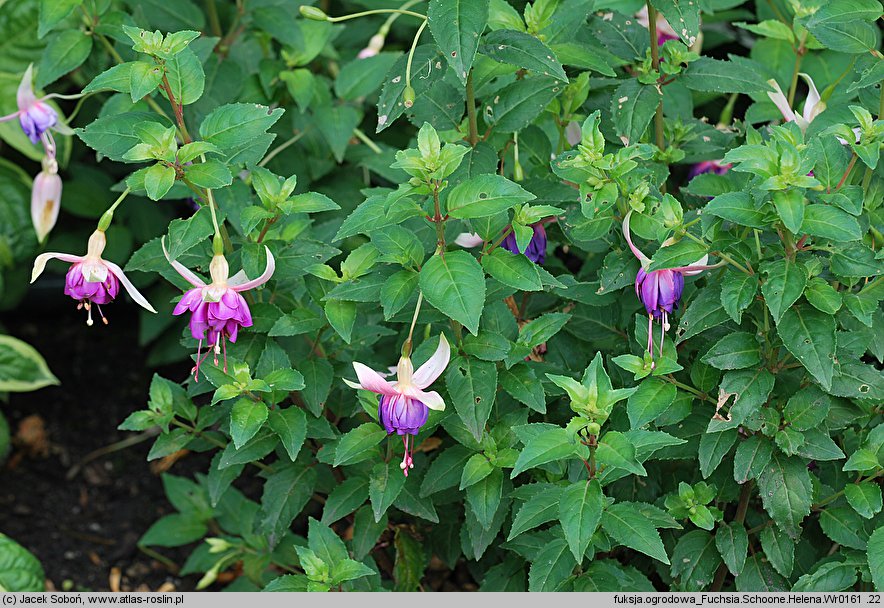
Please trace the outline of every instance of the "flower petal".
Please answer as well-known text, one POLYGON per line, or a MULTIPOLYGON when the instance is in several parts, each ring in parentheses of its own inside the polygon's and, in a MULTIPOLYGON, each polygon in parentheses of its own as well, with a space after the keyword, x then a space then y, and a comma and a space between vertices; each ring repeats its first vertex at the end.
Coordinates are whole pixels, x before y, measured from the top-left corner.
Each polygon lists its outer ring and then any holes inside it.
POLYGON ((776 91, 766 93, 780 111, 786 122, 795 121, 796 116, 792 110, 787 99, 776 80, 771 79, 766 82, 776 91))
POLYGON ((647 266, 650 262, 650 259, 641 252, 632 242, 630 231, 630 218, 632 213, 631 209, 626 215, 623 220, 622 230, 625 238, 632 252, 639 260, 643 266, 647 266))
POLYGON ((798 74, 804 79, 808 86, 809 90, 803 111, 803 117, 809 124, 825 107, 824 105, 820 106, 821 98, 819 93, 811 77, 805 73, 798 74))
POLYGON ((37 101, 33 89, 33 64, 30 63, 23 76, 17 91, 17 104, 20 111, 25 111, 33 105, 37 101))
POLYGON ((116 264, 105 260, 104 263, 112 274, 118 279, 135 302, 147 310, 156 314, 156 311, 147 300, 134 286, 125 275, 120 267, 116 264))
POLYGON ((422 365, 417 369, 412 378, 412 382, 418 389, 424 389, 433 383, 441 374, 449 363, 451 349, 444 334, 440 334, 439 343, 435 353, 422 365))
POLYGON ((180 275, 191 284, 196 287, 205 287, 206 283, 201 279, 192 271, 179 262, 172 260, 165 246, 165 235, 161 240, 163 252, 167 260, 180 275))
POLYGON ((454 242, 461 247, 470 248, 484 244, 484 239, 476 233, 466 233, 460 233, 456 238, 454 242))
POLYGON ((443 411, 445 408, 445 404, 444 400, 438 392, 434 391, 423 391, 413 386, 406 391, 406 395, 421 402, 430 409, 439 411, 443 411))
POLYGON ((360 388, 380 394, 389 395, 398 394, 392 384, 387 381, 379 374, 370 368, 363 364, 358 362, 353 362, 353 366, 360 383, 360 388))
POLYGON ((33 283, 42 273, 48 260, 53 259, 59 259, 65 262, 72 263, 76 263, 83 260, 84 256, 54 252, 48 252, 39 255, 35 260, 32 272, 31 283, 33 283))
POLYGON ((266 265, 263 274, 257 278, 249 281, 240 282, 247 277, 238 273, 228 280, 229 287, 237 292, 252 289, 265 283, 271 278, 275 270, 275 260, 269 249, 265 245, 266 261, 266 265))

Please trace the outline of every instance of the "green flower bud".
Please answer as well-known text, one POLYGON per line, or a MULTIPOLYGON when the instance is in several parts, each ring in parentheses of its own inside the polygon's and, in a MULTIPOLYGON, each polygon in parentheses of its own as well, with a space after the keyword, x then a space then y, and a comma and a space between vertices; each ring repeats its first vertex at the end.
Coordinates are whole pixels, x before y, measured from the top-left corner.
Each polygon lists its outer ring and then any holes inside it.
POLYGON ((303 5, 300 8, 300 12, 302 16, 308 19, 319 21, 328 21, 329 19, 328 15, 318 7, 303 5))
POLYGON ((407 108, 411 108, 413 106, 415 99, 415 92, 411 85, 407 85, 404 90, 403 93, 404 106, 407 108))
POLYGON ((105 232, 109 227, 113 219, 113 211, 109 210, 104 212, 99 221, 97 228, 100 231, 105 232))
POLYGON ((598 436, 600 432, 600 426, 597 422, 593 422, 588 424, 586 428, 589 434, 594 436, 598 436))

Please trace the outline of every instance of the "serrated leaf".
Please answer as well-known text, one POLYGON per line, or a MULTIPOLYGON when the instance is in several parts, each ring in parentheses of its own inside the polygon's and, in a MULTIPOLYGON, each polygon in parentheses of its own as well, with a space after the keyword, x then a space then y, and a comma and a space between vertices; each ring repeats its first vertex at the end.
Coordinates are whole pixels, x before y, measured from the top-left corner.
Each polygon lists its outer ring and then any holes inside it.
POLYGON ((480 265, 469 253, 462 251, 451 251, 441 255, 433 256, 421 269, 419 283, 422 292, 429 303, 451 318, 463 324, 473 334, 477 333, 480 316, 484 307, 485 293, 484 274, 480 265))
POLYGON ((734 522, 729 524, 725 523, 720 523, 715 535, 715 543, 721 556, 731 573, 735 576, 739 575, 744 566, 748 550, 748 535, 742 523, 734 522))
POLYGON ((605 503, 604 495, 597 479, 589 481, 578 481, 567 488, 560 494, 558 517, 561 523, 569 547, 575 559, 578 563, 582 562, 585 553, 600 522, 605 503))
POLYGON ((427 12, 429 28, 439 47, 461 84, 465 84, 477 51, 480 37, 487 24, 489 9, 489 0, 430 0, 427 12))
POLYGON ((400 469, 397 462, 384 463, 380 461, 372 469, 369 484, 369 495, 375 522, 379 522, 396 499, 401 491, 407 478, 400 469))
POLYGON ((799 304, 786 310, 777 325, 777 332, 786 347, 793 356, 798 359, 824 389, 829 390, 832 386, 836 342, 834 318, 811 307, 799 304))
POLYGON ((666 564, 670 563, 658 531, 650 521, 643 515, 626 503, 617 503, 607 508, 602 516, 601 524, 604 531, 618 543, 631 548, 666 564))
POLYGON ((706 589, 710 584, 721 561, 713 535, 705 531, 695 530, 687 533, 680 537, 674 549, 672 557, 671 575, 679 578, 679 589, 686 591, 698 591, 706 589))
POLYGON ((627 410, 631 428, 637 429, 651 422, 668 409, 675 399, 677 394, 677 388, 672 384, 661 380, 648 378, 641 382, 637 391, 630 395, 627 402, 627 410))
POLYGON ((807 280, 807 274, 803 267, 787 259, 782 259, 769 264, 763 269, 767 276, 766 281, 761 285, 761 290, 768 308, 776 322, 779 322, 785 313, 803 293, 807 280))
POLYGON ((536 37, 521 31, 509 29, 501 29, 488 33, 484 39, 484 43, 478 51, 500 63, 513 65, 542 75, 554 77, 564 82, 569 81, 561 64, 556 57, 554 52, 536 37))
POLYGON ((374 423, 365 423, 343 435, 336 445, 334 463, 335 467, 362 462, 377 453, 377 446, 387 435, 386 430, 374 423))
POLYGON ((615 128, 617 133, 624 145, 637 144, 640 138, 647 128, 662 98, 659 92, 655 86, 642 84, 636 79, 629 79, 619 86, 611 98, 611 111, 615 128))
POLYGON ((788 457, 777 451, 773 451, 770 460, 758 478, 759 491, 765 509, 776 523, 790 538, 797 539, 800 532, 800 523, 810 512, 812 490, 810 478, 804 460, 796 457, 788 457))

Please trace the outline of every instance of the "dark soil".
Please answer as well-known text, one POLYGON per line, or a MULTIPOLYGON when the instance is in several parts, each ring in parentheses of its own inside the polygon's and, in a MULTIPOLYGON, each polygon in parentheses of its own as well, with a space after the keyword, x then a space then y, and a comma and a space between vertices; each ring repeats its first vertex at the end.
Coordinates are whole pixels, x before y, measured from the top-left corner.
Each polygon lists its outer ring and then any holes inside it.
MULTIPOLYGON (((5 331, 33 345, 42 353, 62 385, 28 393, 12 394, 8 404, 0 404, 14 434, 20 430, 12 455, 0 469, 0 530, 33 552, 44 565, 48 588, 94 590, 191 590, 196 581, 177 578, 170 569, 137 548, 137 540, 157 518, 172 509, 165 498, 160 477, 145 462, 152 439, 84 463, 74 477, 68 473, 91 452, 136 435, 115 429, 130 412, 145 408, 152 370, 145 367, 143 351, 137 343, 137 314, 131 303, 112 304, 105 309, 111 325, 86 327, 83 311, 76 311, 74 301, 62 296, 60 284, 56 294, 29 294, 29 299, 14 311, 1 314, 5 331)), ((185 461, 176 464, 174 473, 187 476, 196 463, 185 461)), ((186 552, 164 552, 181 564, 186 552)), ((173 378, 181 375, 179 370, 166 371, 173 378)))

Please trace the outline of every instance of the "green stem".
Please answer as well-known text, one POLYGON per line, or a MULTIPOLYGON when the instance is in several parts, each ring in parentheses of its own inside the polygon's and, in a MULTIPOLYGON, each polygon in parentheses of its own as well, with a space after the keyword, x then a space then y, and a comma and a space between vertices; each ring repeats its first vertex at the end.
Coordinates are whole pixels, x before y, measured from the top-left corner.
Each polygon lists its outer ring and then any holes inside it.
POLYGON ((328 17, 327 21, 335 23, 377 14, 388 14, 393 13, 401 15, 407 15, 426 20, 426 16, 412 11, 400 9, 373 9, 375 10, 370 10, 337 17, 328 17))
POLYGON ((444 251, 445 247, 444 225, 441 213, 441 209, 439 195, 439 184, 437 183, 434 188, 433 194, 434 204, 434 216, 433 220, 436 226, 437 238, 437 254, 444 251))
POLYGON ((419 316, 423 299, 423 293, 419 289, 419 294, 412 320, 407 338, 402 349, 402 355, 406 357, 410 356, 412 349, 412 342, 413 332, 419 316))
POLYGON ((296 134, 269 152, 262 161, 258 162, 258 166, 263 167, 267 165, 275 156, 298 141, 306 135, 306 131, 303 131, 296 134))
POLYGON ((479 141, 477 126, 477 116, 475 104, 475 97, 473 81, 473 72, 471 68, 466 83, 466 106, 468 118, 469 132, 468 140, 471 146, 475 147, 479 141))
POLYGON ((805 31, 802 35, 797 49, 796 50, 796 60, 794 66, 788 97, 788 103, 791 108, 793 105, 796 92, 799 73, 803 57, 806 51, 805 46, 807 32, 805 31))
MULTIPOLYGON (((178 127, 182 137, 183 142, 186 144, 193 142, 185 125, 183 113, 183 104, 179 103, 175 98, 169 81, 165 72, 164 71, 162 79, 162 88, 166 91, 170 104, 173 109, 178 127)), ((202 162, 205 162, 204 157, 202 162)))
POLYGON ((353 133, 356 137, 372 150, 375 154, 381 154, 382 152, 381 148, 373 141, 360 129, 356 128, 353 133))
POLYGON ((698 398, 717 404, 717 401, 706 394, 691 386, 678 381, 670 375, 667 375, 662 378, 675 386, 684 390, 692 394, 698 398))
POLYGON ((207 0, 206 3, 207 13, 211 30, 213 35, 220 38, 223 34, 220 23, 215 0, 207 0))
MULTIPOLYGON (((662 76, 660 69, 659 47, 657 39, 657 29, 656 25, 657 11, 649 0, 647 0, 646 5, 648 9, 649 32, 652 63, 653 70, 657 73, 658 83, 662 76)), ((655 138, 657 147, 662 153, 665 149, 664 119, 663 112, 663 93, 662 88, 657 85, 660 92, 660 100, 655 111, 654 122, 655 138)), ((664 179, 660 189, 662 193, 666 194, 666 183, 664 179)))
POLYGON ((428 22, 428 21, 425 17, 416 33, 409 51, 407 59, 405 81, 406 79, 406 87, 411 87, 411 79, 412 63, 415 50, 420 37, 428 22))

